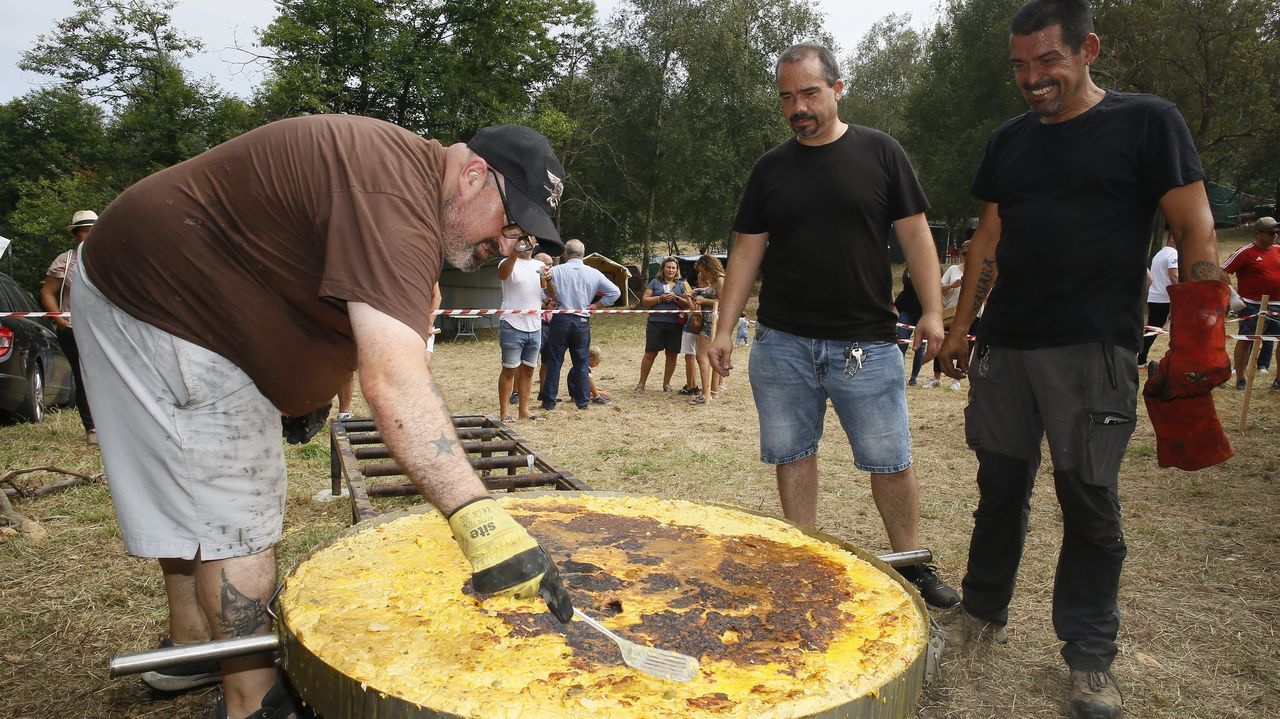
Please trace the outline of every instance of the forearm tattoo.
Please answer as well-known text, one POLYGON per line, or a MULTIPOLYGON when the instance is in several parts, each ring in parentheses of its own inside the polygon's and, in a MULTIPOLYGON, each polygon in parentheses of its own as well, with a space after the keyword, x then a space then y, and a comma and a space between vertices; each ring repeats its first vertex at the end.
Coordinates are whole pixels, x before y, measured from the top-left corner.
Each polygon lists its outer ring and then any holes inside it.
POLYGON ((432 443, 436 449, 437 456, 446 456, 452 454, 455 444, 443 431, 432 443))
POLYGON ((1208 261, 1201 260, 1194 262, 1187 272, 1187 278, 1192 281, 1203 280, 1219 280, 1221 277, 1221 269, 1215 264, 1208 261))
POLYGON ((225 570, 221 570, 220 609, 217 616, 220 626, 225 634, 232 637, 246 636, 258 633, 260 629, 269 626, 270 620, 265 604, 242 593, 233 586, 228 579, 225 570))
POLYGON ((986 297, 991 287, 993 281, 995 266, 995 260, 992 258, 983 258, 976 287, 975 296, 975 307, 979 307, 986 297))

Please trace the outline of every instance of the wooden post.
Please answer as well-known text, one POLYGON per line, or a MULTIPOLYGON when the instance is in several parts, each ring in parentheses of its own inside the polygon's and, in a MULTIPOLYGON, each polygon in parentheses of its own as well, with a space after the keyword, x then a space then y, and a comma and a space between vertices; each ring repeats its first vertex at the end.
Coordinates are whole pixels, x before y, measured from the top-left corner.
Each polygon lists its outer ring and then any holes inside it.
MULTIPOLYGON (((1256 373, 1256 361, 1261 349, 1264 340, 1254 339, 1244 370, 1247 382, 1243 399, 1239 427, 1239 431, 1243 433, 1246 427, 1247 416, 1256 373)), ((1258 314, 1254 327, 1254 335, 1263 335, 1266 328, 1269 296, 1264 294, 1261 298, 1258 314)))

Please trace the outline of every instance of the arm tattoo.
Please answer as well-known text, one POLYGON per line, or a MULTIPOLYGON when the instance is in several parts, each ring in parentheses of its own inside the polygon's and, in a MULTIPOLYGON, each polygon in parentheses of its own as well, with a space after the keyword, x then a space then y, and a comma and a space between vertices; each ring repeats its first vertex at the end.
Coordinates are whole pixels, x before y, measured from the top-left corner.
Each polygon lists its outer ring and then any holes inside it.
POLYGON ((258 633, 260 629, 269 626, 270 622, 264 603, 247 596, 236 589, 227 578, 226 571, 221 570, 220 608, 217 617, 222 630, 231 637, 247 636, 258 633))
POLYGON ((451 440, 445 433, 441 433, 432 443, 435 447, 438 456, 446 456, 452 454, 454 444, 451 440))
POLYGON ((993 272, 995 263, 993 259, 989 258, 983 258, 975 293, 975 307, 980 306, 982 302, 989 292, 993 278, 993 272))
POLYGON ((1194 262, 1187 272, 1187 278, 1192 281, 1201 280, 1219 280, 1221 277, 1221 269, 1215 264, 1208 261, 1201 260, 1194 262))

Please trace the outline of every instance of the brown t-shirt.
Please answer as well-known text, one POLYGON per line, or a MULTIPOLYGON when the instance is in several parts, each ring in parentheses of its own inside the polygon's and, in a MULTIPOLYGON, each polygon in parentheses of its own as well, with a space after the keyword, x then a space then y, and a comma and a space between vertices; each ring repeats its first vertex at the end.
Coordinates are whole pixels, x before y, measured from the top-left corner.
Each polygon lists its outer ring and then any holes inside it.
POLYGON ((132 316, 227 357, 246 372, 273 403, 287 414, 303 414, 329 400, 355 367, 355 347, 345 301, 362 301, 410 326, 426 340, 431 334, 430 298, 442 264, 442 180, 446 153, 442 146, 389 123, 362 117, 331 115, 288 119, 261 127, 136 183, 109 205, 99 219, 82 257, 89 277, 108 299, 132 316))

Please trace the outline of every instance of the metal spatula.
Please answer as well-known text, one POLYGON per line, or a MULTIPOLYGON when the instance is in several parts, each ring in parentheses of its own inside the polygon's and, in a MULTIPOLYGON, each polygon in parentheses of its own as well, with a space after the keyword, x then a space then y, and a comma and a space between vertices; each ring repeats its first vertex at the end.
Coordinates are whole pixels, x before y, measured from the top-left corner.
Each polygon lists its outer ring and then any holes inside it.
POLYGON ((575 607, 574 615, 615 642, 619 648, 625 665, 642 672, 665 679, 682 682, 691 680, 698 673, 699 663, 694 657, 671 651, 644 646, 620 637, 575 607))

